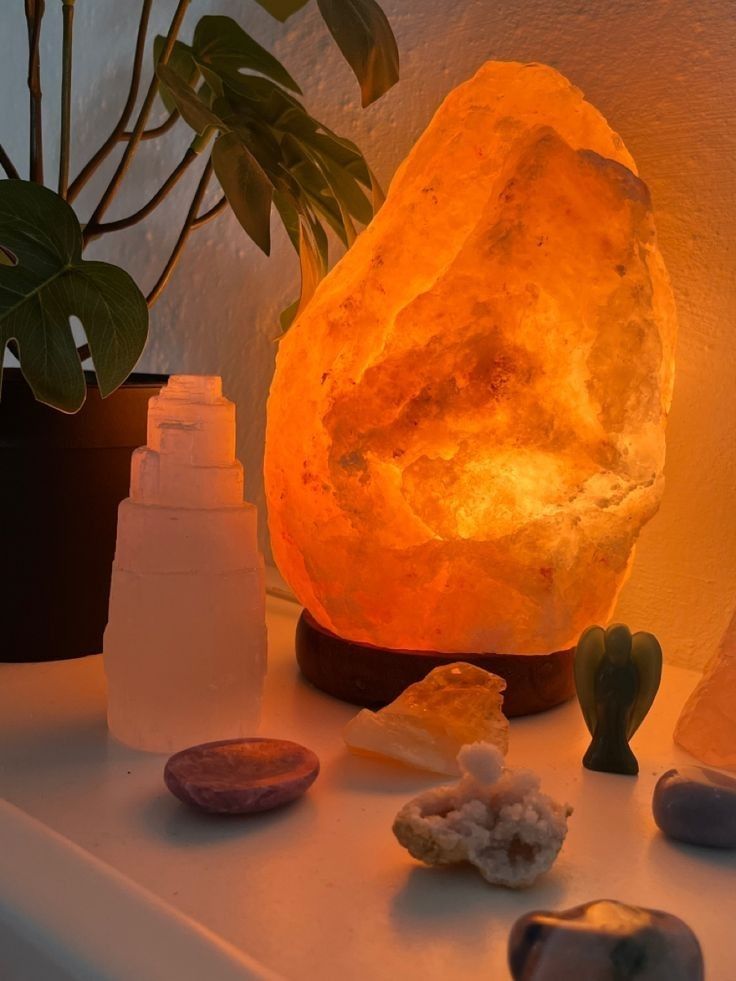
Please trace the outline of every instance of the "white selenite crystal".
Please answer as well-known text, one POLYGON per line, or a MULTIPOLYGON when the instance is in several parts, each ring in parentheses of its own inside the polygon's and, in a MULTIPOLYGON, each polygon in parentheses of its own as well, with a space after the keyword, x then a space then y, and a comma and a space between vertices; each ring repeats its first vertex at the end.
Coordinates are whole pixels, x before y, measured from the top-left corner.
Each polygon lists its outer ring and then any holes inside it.
POLYGON ((104 636, 104 658, 108 684, 108 726, 115 737, 132 747, 157 752, 170 752, 198 742, 253 735, 258 725, 266 660, 265 589, 263 560, 257 545, 257 515, 255 507, 243 500, 243 468, 235 458, 235 405, 223 397, 219 376, 172 376, 159 395, 149 401, 147 445, 133 452, 130 495, 119 507, 116 555, 113 566, 108 625, 104 636))

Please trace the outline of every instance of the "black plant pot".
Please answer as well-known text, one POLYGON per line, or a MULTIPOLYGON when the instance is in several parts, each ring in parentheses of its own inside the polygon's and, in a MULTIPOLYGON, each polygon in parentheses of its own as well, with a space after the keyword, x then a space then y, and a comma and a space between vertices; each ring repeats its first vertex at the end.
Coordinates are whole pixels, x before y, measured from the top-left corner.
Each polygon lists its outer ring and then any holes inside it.
POLYGON ((118 503, 128 494, 131 450, 146 442, 147 401, 166 381, 165 376, 136 375, 106 400, 101 398, 93 375, 87 374, 87 399, 80 412, 70 417, 37 402, 17 369, 4 369, 0 402, 0 661, 20 662, 65 659, 101 652, 107 616, 111 568, 115 545, 118 503))

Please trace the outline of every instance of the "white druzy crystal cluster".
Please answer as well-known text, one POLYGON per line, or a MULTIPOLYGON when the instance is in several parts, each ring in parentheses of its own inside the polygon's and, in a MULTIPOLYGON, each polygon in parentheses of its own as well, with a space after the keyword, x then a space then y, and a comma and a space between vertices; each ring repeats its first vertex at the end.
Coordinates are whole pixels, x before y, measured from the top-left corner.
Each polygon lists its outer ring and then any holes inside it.
POLYGON ((467 862, 477 867, 483 877, 492 884, 514 888, 527 887, 551 867, 561 848, 567 833, 567 819, 573 810, 568 804, 559 804, 541 791, 539 776, 528 770, 511 771, 503 767, 503 757, 498 748, 488 743, 476 743, 462 747, 457 758, 462 776, 457 784, 433 789, 418 796, 400 810, 392 827, 398 840, 415 858, 429 865, 446 865, 467 862))

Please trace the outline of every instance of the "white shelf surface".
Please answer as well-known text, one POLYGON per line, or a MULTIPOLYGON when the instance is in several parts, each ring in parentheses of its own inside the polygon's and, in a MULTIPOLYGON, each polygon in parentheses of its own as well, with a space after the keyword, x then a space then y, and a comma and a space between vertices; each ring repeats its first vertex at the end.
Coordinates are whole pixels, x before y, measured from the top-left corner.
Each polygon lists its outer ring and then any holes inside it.
MULTIPOLYGON (((356 710, 315 691, 299 678, 292 643, 298 608, 287 601, 269 598, 269 668, 261 734, 298 740, 315 750, 323 763, 320 777, 305 798, 288 808, 255 817, 217 819, 190 811, 168 794, 161 779, 165 757, 132 751, 112 740, 106 731, 104 677, 101 657, 33 665, 0 665, 0 795, 202 924, 269 969, 293 981, 507 979, 506 943, 515 918, 532 909, 561 909, 602 897, 663 909, 681 916, 697 932, 705 953, 708 981, 733 981, 736 977, 736 853, 676 845, 658 833, 651 815, 651 794, 658 776, 674 764, 693 761, 673 744, 671 735, 679 710, 698 677, 694 673, 668 666, 653 709, 632 742, 642 770, 638 779, 587 772, 579 762, 589 740, 577 704, 571 703, 544 715, 512 722, 508 765, 532 767, 540 773, 544 790, 574 806, 565 846, 552 871, 529 890, 514 892, 490 887, 470 869, 437 870, 421 867, 396 842, 390 830, 395 811, 412 795, 442 780, 398 765, 351 756, 344 748, 340 730, 356 710)), ((45 870, 28 865, 27 876, 42 876, 45 870)), ((55 884, 63 903, 64 882, 55 884)))

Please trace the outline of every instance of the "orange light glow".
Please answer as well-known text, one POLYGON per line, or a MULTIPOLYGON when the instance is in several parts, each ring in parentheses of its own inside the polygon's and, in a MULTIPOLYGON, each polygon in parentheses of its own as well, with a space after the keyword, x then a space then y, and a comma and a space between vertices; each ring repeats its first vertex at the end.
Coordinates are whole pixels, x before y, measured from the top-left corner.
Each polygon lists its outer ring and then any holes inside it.
POLYGON ((628 569, 637 534, 660 504, 665 420, 671 397, 676 320, 668 279, 657 246, 648 192, 621 140, 568 81, 548 66, 491 62, 449 95, 397 174, 379 215, 320 286, 313 300, 281 343, 268 408, 266 475, 273 550, 281 571, 303 603, 323 626, 346 638, 389 647, 463 652, 480 651, 544 652, 570 646, 589 623, 606 621, 628 569))

